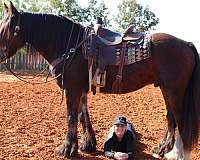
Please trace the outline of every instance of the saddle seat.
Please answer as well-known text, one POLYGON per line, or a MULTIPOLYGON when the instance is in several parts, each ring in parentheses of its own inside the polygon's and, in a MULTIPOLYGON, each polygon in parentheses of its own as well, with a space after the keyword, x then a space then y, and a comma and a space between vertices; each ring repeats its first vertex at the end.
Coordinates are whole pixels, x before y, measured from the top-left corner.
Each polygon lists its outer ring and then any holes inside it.
MULTIPOLYGON (((136 50, 139 53, 140 53, 144 40, 145 35, 141 32, 133 32, 134 25, 128 27, 123 33, 115 32, 103 27, 104 26, 100 24, 102 23, 97 23, 97 24, 94 28, 94 32, 90 46, 89 55, 89 74, 90 84, 91 84, 96 87, 104 87, 106 84, 106 66, 110 66, 113 65, 118 66, 118 73, 116 74, 116 78, 112 85, 112 89, 113 93, 119 93, 121 92, 117 89, 122 80, 122 76, 123 66, 126 65, 136 62, 136 59, 140 59, 144 58, 140 55, 142 54, 136 54, 136 50)), ((93 93, 97 92, 94 88, 93 93)))
POLYGON ((143 33, 139 32, 129 32, 130 28, 132 28, 132 26, 128 28, 124 33, 114 32, 106 28, 100 27, 97 29, 96 33, 98 36, 99 40, 99 44, 101 45, 112 46, 117 45, 123 42, 124 41, 129 41, 133 42, 136 41, 140 41, 143 37, 144 36, 143 33))

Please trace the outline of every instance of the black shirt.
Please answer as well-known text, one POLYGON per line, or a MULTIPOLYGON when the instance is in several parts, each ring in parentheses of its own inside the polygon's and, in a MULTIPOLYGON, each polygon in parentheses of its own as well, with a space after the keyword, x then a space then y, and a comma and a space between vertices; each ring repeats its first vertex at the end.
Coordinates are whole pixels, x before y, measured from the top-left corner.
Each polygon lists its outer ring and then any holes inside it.
POLYGON ((104 148, 104 154, 105 156, 110 158, 114 158, 114 152, 120 152, 127 153, 128 155, 128 160, 133 160, 133 151, 135 147, 135 141, 133 137, 133 135, 131 131, 127 130, 123 137, 122 141, 119 142, 115 133, 113 133, 113 136, 105 141, 104 148))

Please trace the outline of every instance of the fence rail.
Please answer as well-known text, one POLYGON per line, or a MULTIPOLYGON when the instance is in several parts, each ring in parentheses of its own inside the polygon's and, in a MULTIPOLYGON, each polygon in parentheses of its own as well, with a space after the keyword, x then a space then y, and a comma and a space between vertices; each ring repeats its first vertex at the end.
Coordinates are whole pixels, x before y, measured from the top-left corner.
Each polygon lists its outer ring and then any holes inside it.
MULTIPOLYGON (((31 71, 29 70, 37 71, 41 71, 48 67, 48 63, 47 62, 43 57, 38 54, 34 53, 35 54, 25 54, 19 53, 14 56, 6 60, 6 64, 11 68, 9 69, 16 70, 20 70, 31 71)), ((5 70, 4 65, 0 64, 0 71, 1 71, 5 70)))

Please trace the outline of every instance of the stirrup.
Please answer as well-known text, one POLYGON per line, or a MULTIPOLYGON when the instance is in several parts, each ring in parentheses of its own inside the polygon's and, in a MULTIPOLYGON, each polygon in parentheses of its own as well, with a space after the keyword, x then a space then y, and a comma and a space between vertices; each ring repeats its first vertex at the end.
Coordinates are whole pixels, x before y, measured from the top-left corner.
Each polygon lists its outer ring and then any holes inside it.
POLYGON ((93 85, 97 87, 105 87, 106 83, 106 71, 103 72, 105 73, 99 73, 99 69, 97 68, 93 78, 92 81, 92 85, 93 85))

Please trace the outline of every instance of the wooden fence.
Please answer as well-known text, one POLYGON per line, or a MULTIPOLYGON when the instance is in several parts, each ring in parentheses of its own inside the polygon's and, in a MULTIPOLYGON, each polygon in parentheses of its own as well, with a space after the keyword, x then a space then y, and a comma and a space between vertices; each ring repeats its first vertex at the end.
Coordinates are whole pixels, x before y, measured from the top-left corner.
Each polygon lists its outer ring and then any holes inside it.
MULTIPOLYGON (((16 70, 33 71, 41 71, 48 67, 48 63, 47 62, 43 57, 38 54, 34 53, 35 54, 25 54, 19 53, 9 59, 6 60, 6 63, 10 68, 11 69, 15 71, 16 70)), ((5 69, 4 65, 0 64, 0 71, 4 71, 5 69)))

